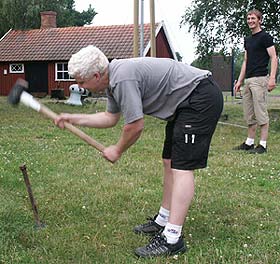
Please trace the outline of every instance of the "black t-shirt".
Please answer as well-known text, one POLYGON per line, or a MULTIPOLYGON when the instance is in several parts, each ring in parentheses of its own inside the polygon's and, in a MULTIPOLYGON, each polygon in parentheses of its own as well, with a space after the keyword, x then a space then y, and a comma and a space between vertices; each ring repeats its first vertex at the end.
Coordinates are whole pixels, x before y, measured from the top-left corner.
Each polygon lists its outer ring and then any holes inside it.
POLYGON ((245 48, 247 52, 246 76, 246 78, 261 76, 266 76, 268 73, 269 53, 268 55, 267 48, 268 48, 274 45, 273 38, 266 32, 262 30, 262 31, 245 38, 244 45, 245 48))

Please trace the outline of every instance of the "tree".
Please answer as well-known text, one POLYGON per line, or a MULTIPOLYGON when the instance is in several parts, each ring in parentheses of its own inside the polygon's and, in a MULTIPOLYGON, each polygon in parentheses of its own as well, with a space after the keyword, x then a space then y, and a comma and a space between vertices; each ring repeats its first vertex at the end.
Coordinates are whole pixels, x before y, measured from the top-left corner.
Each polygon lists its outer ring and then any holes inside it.
POLYGON ((95 15, 97 14, 90 4, 87 11, 79 12, 74 9, 75 5, 75 0, 0 0, 0 37, 4 35, 10 28, 15 29, 33 29, 40 28, 40 11, 53 11, 57 12, 57 23, 58 27, 77 26, 82 26, 86 24, 90 24, 95 15))
POLYGON ((191 7, 187 8, 184 15, 182 17, 181 26, 188 26, 189 32, 193 32, 194 36, 198 43, 196 49, 196 53, 198 56, 198 60, 208 58, 215 52, 226 54, 230 53, 232 49, 242 46, 240 44, 245 36, 250 34, 250 32, 246 22, 246 15, 249 10, 254 8, 258 9, 262 12, 264 17, 263 22, 263 28, 272 35, 277 46, 280 40, 280 9, 279 0, 271 0, 267 1, 259 0, 206 0, 193 0, 191 7))

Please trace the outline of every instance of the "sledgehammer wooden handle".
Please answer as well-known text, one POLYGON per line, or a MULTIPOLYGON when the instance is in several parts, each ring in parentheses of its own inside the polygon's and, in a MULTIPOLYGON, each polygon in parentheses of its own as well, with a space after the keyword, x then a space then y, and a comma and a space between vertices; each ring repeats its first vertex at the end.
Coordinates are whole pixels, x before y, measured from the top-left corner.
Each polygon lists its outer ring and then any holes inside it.
MULTIPOLYGON (((13 87, 8 97, 8 102, 13 105, 17 105, 20 102, 36 111, 41 113, 53 120, 55 120, 58 116, 57 114, 42 104, 37 101, 33 96, 25 91, 28 87, 28 82, 22 79, 18 79, 16 83, 13 87)), ((71 132, 101 152, 103 152, 105 148, 104 146, 96 141, 86 134, 81 130, 69 123, 65 122, 64 123, 65 127, 71 132)))
MULTIPOLYGON (((78 128, 67 122, 64 122, 64 125, 66 129, 67 129, 74 134, 101 152, 104 152, 102 151, 106 148, 103 145, 96 141, 88 135, 78 128)), ((53 120, 55 120, 58 116, 57 114, 45 106, 41 104, 40 103, 40 107, 39 112, 53 120)))

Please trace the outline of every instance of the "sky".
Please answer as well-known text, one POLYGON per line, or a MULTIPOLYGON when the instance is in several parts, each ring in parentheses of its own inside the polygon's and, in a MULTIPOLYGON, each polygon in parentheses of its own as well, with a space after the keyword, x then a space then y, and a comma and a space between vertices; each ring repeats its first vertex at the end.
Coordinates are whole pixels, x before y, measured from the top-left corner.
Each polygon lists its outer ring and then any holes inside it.
MULTIPOLYGON (((183 58, 183 62, 190 64, 195 58, 195 42, 191 33, 188 33, 188 28, 184 26, 180 28, 179 24, 186 8, 191 4, 191 0, 174 0, 175 4, 172 5, 170 0, 155 0, 155 21, 158 22, 164 21, 172 45, 175 51, 178 51, 183 58)), ((75 9, 80 12, 88 9, 90 3, 98 14, 94 17, 92 25, 112 25, 133 24, 134 0, 75 0, 75 9)), ((144 0, 144 23, 150 23, 150 0, 144 0)), ((140 5, 143 0, 139 0, 140 5)))

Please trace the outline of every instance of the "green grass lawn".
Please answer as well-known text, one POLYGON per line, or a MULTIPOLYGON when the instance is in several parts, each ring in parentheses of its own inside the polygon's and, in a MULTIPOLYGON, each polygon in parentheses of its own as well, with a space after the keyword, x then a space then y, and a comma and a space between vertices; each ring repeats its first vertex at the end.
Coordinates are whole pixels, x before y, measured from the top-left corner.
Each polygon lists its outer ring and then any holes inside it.
MULTIPOLYGON (((98 152, 67 131, 58 129, 52 122, 34 111, 23 106, 16 108, 6 105, 6 97, 0 97, 1 134, 0 141, 0 264, 13 263, 44 263, 48 264, 57 263, 140 263, 241 264, 273 264, 280 263, 280 205, 280 159, 279 155, 280 129, 280 99, 272 99, 270 108, 271 126, 267 155, 249 155, 245 153, 232 151, 232 147, 242 142, 246 137, 246 129, 222 124, 218 125, 212 141, 207 168, 196 172, 196 193, 183 231, 189 249, 186 254, 174 257, 144 260, 134 257, 134 249, 147 243, 148 238, 136 235, 132 231, 133 227, 158 212, 161 199, 162 177, 161 151, 165 122, 148 117, 145 118, 145 130, 140 140, 124 154, 121 160, 113 165, 102 158, 98 152), (34 220, 22 174, 19 168, 22 164, 26 164, 41 219, 46 225, 45 229, 34 230, 34 220)), ((104 102, 98 101, 96 105, 90 104, 80 107, 76 107, 44 100, 45 104, 56 112, 78 112, 91 113, 105 109, 104 102)), ((82 128, 88 134, 105 145, 109 145, 117 141, 122 124, 114 128, 105 130, 82 128)), ((240 100, 228 101, 225 105, 224 114, 228 114, 228 123, 244 125, 240 100)))

